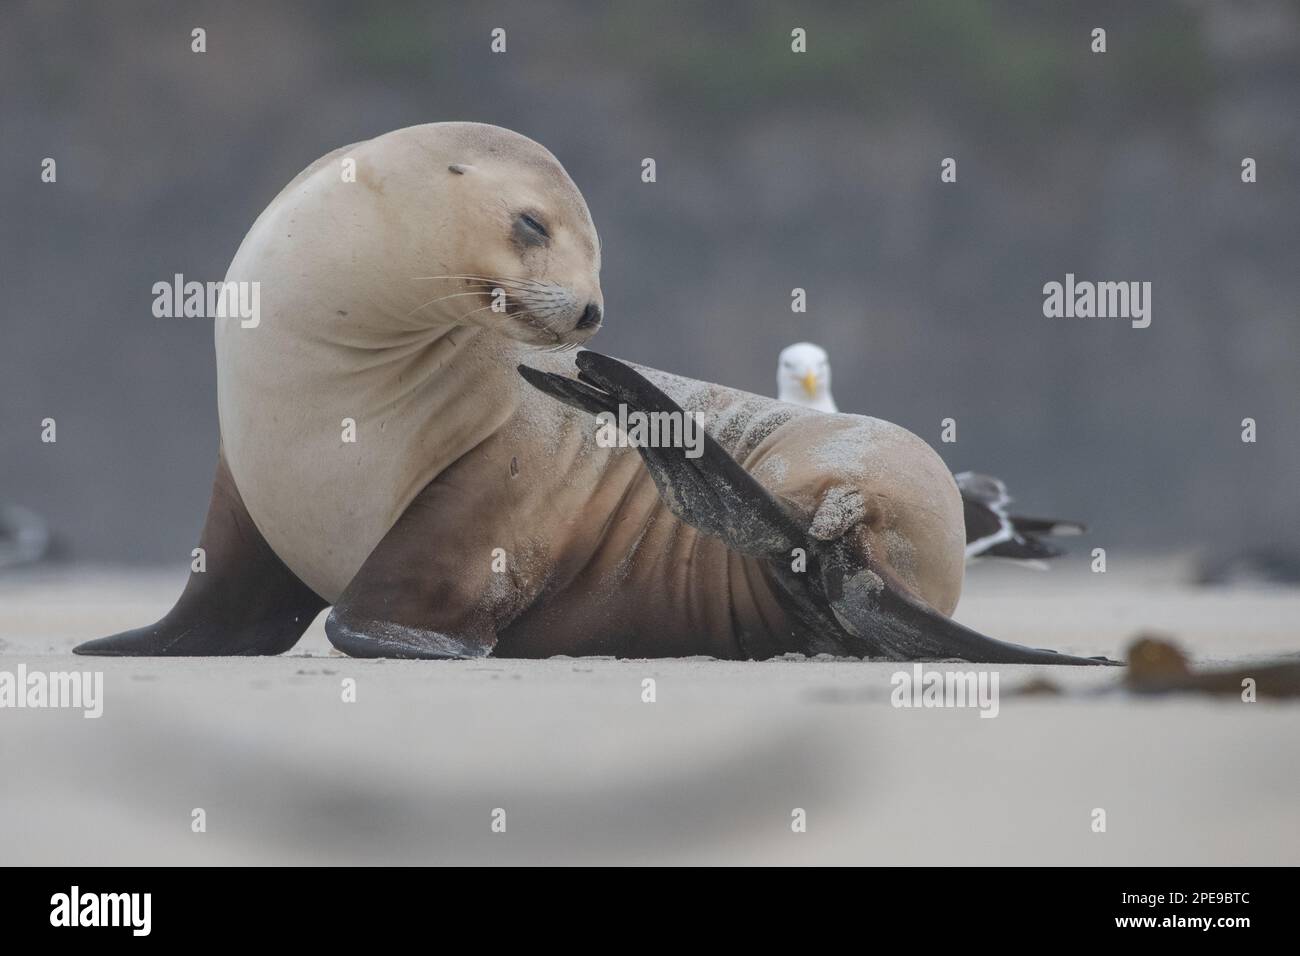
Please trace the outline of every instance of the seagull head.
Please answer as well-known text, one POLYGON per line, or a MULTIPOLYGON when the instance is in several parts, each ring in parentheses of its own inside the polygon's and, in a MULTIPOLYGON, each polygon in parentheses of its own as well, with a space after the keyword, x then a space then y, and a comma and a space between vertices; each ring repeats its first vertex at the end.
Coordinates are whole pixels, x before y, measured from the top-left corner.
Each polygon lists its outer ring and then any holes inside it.
POLYGON ((778 398, 782 401, 832 412, 836 410, 830 390, 831 378, 828 355, 824 349, 812 343, 802 342, 786 347, 779 356, 777 374, 778 398))

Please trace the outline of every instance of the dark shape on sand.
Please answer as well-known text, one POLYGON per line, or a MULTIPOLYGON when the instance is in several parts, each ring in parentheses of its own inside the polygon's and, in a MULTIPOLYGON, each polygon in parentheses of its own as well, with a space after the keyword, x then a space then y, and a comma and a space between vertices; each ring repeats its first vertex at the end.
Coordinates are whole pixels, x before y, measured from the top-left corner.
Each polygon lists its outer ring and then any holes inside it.
POLYGON ((1134 693, 1159 694, 1178 692, 1196 692, 1241 698, 1246 680, 1252 680, 1258 699, 1300 697, 1300 661, 1269 662, 1225 669, 1195 670, 1184 653, 1171 641, 1155 635, 1144 634, 1135 639, 1128 651, 1129 668, 1124 675, 1124 686, 1134 693))

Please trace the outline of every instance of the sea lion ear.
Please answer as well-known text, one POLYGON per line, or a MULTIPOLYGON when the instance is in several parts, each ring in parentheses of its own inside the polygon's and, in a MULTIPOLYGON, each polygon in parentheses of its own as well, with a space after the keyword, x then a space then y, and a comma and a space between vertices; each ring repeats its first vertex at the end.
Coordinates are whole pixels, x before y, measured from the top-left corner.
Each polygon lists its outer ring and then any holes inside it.
POLYGON ((456 163, 448 166, 448 170, 453 173, 459 175, 463 175, 474 167, 468 164, 462 164, 456 163))

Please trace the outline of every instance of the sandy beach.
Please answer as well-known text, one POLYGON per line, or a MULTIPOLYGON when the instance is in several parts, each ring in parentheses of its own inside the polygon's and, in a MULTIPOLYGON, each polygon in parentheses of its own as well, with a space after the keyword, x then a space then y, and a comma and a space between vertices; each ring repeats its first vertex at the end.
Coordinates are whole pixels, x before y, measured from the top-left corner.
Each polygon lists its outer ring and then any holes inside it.
MULTIPOLYGON (((318 620, 290 655, 255 659, 92 659, 70 655, 77 641, 153 620, 166 610, 183 582, 183 572, 69 568, 12 575, 0 582, 0 670, 103 671, 103 716, 88 720, 75 710, 0 709, 0 754, 9 770, 0 781, 0 858, 14 864, 680 863, 685 864, 1299 864, 1300 727, 1295 704, 1184 696, 1148 699, 1098 691, 1120 682, 1119 669, 1000 667, 998 716, 984 720, 975 709, 910 709, 891 706, 891 676, 907 664, 790 659, 756 663, 567 659, 438 663, 352 660, 333 653, 318 620), (1047 676, 1068 693, 1036 697, 1015 693, 1035 676, 1047 676), (791 831, 794 809, 806 811, 806 832, 791 831), (656 702, 641 701, 645 678, 655 679, 656 702), (1092 832, 1095 808, 1106 810, 1106 832, 1092 832), (356 702, 343 702, 343 681, 356 680, 356 702), (194 809, 205 811, 206 832, 192 832, 194 809), (506 832, 492 831, 496 809, 505 810, 506 832)), ((1081 653, 1117 655, 1140 630, 1164 631, 1205 664, 1292 656, 1300 647, 1300 590, 1196 589, 1183 584, 1179 562, 1112 558, 1109 574, 1090 574, 1082 560, 1042 573, 984 566, 972 569, 957 619, 999 637, 1081 653)))
MULTIPOLYGON (((425 864, 1219 866, 1300 865, 1300 325, 1296 235, 1300 214, 1300 2, 938 3, 591 4, 574 0, 352 4, 16 1, 3 7, 0 289, 0 865, 421 865, 425 864), (857 619, 887 606, 890 574, 947 613, 963 553, 998 548, 1002 559, 1053 556, 1045 572, 988 562, 969 567, 954 619, 996 639, 1083 656, 1136 657, 1137 668, 785 657, 756 663, 702 658, 406 661, 347 658, 327 640, 322 611, 293 649, 273 658, 94 658, 74 646, 158 621, 175 603, 196 560, 202 597, 161 640, 222 647, 226 622, 262 647, 327 597, 344 603, 334 639, 360 653, 410 640, 457 651, 513 620, 516 653, 622 648, 728 652, 781 616, 774 588, 732 552, 786 561, 819 616, 888 646, 964 648, 903 601, 893 625, 857 619), (898 691, 969 674, 990 699, 899 707, 898 691), (1219 675, 1220 694, 1134 692, 1144 666, 1190 683, 1184 662, 1219 675), (1242 699, 1241 675, 1281 661, 1295 697, 1242 699), (674 397, 765 491, 750 487, 657 392, 674 397), (84 682, 99 714, 47 700, 84 682)), ((1050 920, 1041 935, 1017 914, 1033 907, 1002 872, 984 883, 999 899, 961 926, 1056 938, 1084 927, 1058 873, 1027 875, 1050 920)), ((165 900, 192 894, 192 873, 158 882, 159 939, 220 925, 248 936, 241 899, 165 900)), ((62 907, 42 890, 14 922, 45 924, 62 907)), ((960 898, 900 886, 927 915, 960 898)), ((358 932, 401 920, 364 912, 358 932)))

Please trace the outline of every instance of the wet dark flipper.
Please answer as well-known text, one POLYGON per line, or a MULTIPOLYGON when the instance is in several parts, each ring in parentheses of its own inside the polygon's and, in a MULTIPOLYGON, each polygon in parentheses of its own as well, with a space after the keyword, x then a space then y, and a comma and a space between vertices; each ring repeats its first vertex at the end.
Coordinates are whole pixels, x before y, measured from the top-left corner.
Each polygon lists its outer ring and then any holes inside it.
POLYGON ((362 616, 356 607, 344 605, 334 607, 326 621, 325 630, 332 645, 349 656, 360 658, 382 658, 448 660, 484 657, 491 653, 492 644, 486 641, 462 639, 436 631, 362 616))
POLYGON ((520 364, 517 369, 523 378, 540 391, 576 408, 594 415, 603 412, 616 412, 616 404, 610 395, 587 384, 558 374, 545 372, 520 364))
MULTIPOLYGON (((721 526, 717 533, 733 550, 758 556, 785 555, 804 540, 805 528, 786 506, 746 470, 699 425, 702 444, 698 458, 689 458, 681 448, 641 448, 648 465, 662 469, 666 477, 680 475, 687 484, 680 491, 693 491, 701 507, 692 510, 687 500, 681 506, 692 514, 678 516, 699 528, 701 519, 721 526)), ((687 414, 672 398, 630 366, 602 354, 584 350, 575 359, 582 380, 608 391, 617 401, 633 409, 649 413, 687 414)), ((665 486, 657 480, 662 496, 665 486)))
POLYGON ((479 658, 489 655, 495 646, 497 622, 480 612, 481 598, 493 589, 491 562, 468 560, 462 550, 447 543, 472 540, 481 514, 456 481, 433 481, 418 494, 368 556, 335 603, 324 624, 327 637, 334 646, 350 656, 369 658, 448 659, 479 658))
POLYGON ((941 614, 915 596, 887 569, 869 561, 864 569, 837 574, 832 570, 823 576, 830 606, 842 628, 873 646, 883 647, 890 656, 900 660, 955 658, 975 663, 1083 665, 1115 665, 1121 663, 1102 657, 1079 657, 1002 641, 986 636, 941 614))
POLYGON ((73 649, 76 654, 99 656, 226 656, 278 654, 292 647, 326 603, 287 568, 259 532, 248 513, 224 459, 220 454, 211 502, 199 544, 204 550, 205 571, 191 573, 184 591, 171 611, 157 623, 84 643, 73 649))
MULTIPOLYGON (((721 538, 733 551, 759 557, 788 556, 791 549, 802 545, 804 532, 789 510, 739 464, 698 424, 700 442, 698 457, 688 457, 688 447, 638 447, 665 504, 678 518, 705 533, 721 538)), ((684 417, 688 414, 670 397, 630 366, 595 352, 584 351, 575 356, 581 381, 520 366, 519 371, 533 386, 570 405, 595 414, 606 412, 616 415, 621 404, 630 412, 675 414, 684 417)))

